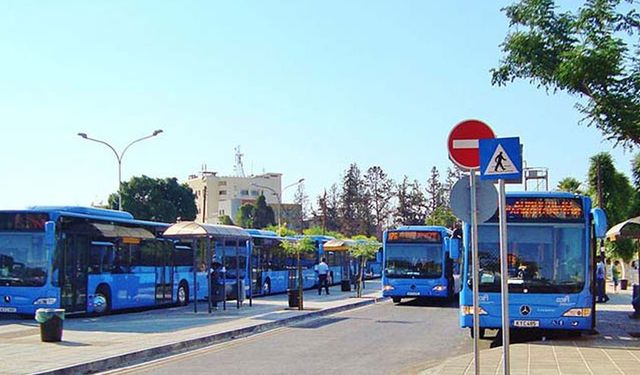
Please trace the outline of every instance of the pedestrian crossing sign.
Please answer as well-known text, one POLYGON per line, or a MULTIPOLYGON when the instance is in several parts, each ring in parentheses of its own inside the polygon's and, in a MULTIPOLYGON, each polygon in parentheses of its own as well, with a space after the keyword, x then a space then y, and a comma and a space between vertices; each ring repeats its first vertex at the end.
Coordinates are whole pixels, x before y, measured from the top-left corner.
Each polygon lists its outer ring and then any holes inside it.
POLYGON ((504 138, 480 139, 479 144, 480 168, 481 180, 496 180, 500 179, 522 181, 522 162, 521 147, 519 137, 504 138))

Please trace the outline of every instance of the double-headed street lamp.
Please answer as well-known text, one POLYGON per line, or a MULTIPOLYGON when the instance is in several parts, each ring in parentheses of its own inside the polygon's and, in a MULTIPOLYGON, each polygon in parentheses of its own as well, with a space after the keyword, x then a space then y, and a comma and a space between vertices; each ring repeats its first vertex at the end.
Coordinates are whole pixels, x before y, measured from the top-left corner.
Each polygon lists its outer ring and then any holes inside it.
POLYGON ((128 148, 134 144, 147 139, 154 137, 163 132, 163 129, 156 129, 153 133, 149 135, 135 140, 131 142, 124 148, 119 155, 115 148, 108 143, 104 141, 92 138, 91 138, 85 133, 78 133, 77 135, 87 140, 103 144, 111 149, 115 155, 118 163, 118 205, 120 212, 122 209, 121 178, 122 178, 121 170, 122 168, 122 159, 124 155, 128 148))
MULTIPOLYGON (((278 207, 277 220, 278 228, 280 231, 281 225, 281 214, 282 210, 281 207, 282 205, 281 194, 272 188, 267 186, 261 185, 255 183, 251 183, 251 186, 262 188, 268 190, 273 193, 277 197, 278 201, 278 207)), ((282 193, 284 193, 286 189, 297 185, 301 183, 306 179, 302 178, 296 182, 288 185, 281 189, 282 193)))

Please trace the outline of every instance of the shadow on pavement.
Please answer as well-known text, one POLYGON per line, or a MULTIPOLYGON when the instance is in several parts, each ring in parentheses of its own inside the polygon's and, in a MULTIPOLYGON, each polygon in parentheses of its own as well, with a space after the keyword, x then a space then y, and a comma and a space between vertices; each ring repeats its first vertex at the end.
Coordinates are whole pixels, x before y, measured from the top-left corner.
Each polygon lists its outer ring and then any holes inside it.
POLYGON ((449 300, 437 298, 416 298, 414 299, 408 299, 404 300, 400 303, 396 304, 397 306, 416 307, 430 307, 449 308, 453 308, 457 309, 459 306, 459 301, 457 297, 453 300, 449 300))

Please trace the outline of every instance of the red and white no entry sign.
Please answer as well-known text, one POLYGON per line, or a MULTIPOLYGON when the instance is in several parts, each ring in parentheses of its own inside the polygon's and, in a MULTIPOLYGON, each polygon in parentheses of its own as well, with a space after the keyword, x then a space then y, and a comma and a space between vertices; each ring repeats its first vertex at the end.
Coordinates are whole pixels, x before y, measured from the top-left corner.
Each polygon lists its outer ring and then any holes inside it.
POLYGON ((479 139, 495 138, 493 131, 488 125, 481 121, 477 120, 465 120, 454 126, 449 135, 448 140, 448 147, 449 157, 455 164, 464 169, 478 169, 480 165, 479 152, 479 139))

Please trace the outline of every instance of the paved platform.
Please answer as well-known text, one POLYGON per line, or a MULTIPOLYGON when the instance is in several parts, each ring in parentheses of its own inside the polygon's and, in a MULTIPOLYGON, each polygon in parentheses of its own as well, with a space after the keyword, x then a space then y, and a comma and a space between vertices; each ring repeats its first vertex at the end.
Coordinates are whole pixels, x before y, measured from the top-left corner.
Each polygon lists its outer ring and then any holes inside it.
POLYGON ((128 364, 182 352, 284 326, 307 319, 363 306, 380 301, 380 280, 371 280, 366 282, 363 298, 354 298, 355 292, 341 292, 339 286, 332 286, 330 295, 318 296, 315 290, 306 291, 304 295, 304 310, 289 309, 286 294, 255 298, 250 308, 247 300, 240 309, 236 309, 235 301, 227 303, 227 310, 218 309, 209 314, 205 302, 198 304, 198 313, 193 313, 193 306, 165 308, 99 317, 67 318, 64 323, 63 341, 59 343, 41 343, 38 323, 31 320, 0 320, 0 374, 6 375, 29 374, 75 374, 102 371, 128 364))
MULTIPOLYGON (((597 304, 597 328, 598 334, 573 338, 559 335, 555 337, 544 337, 540 340, 527 343, 510 344, 510 370, 512 375, 537 374, 545 375, 556 374, 578 374, 613 375, 621 374, 636 375, 640 374, 640 320, 634 320, 627 317, 633 310, 631 304, 631 290, 621 291, 617 294, 612 294, 613 288, 610 284, 608 289, 610 301, 603 304, 597 304)), ((448 375, 473 374, 475 369, 473 353, 451 358, 438 366, 421 371, 421 375, 448 375)), ((480 374, 502 374, 502 346, 480 352, 480 374)))

